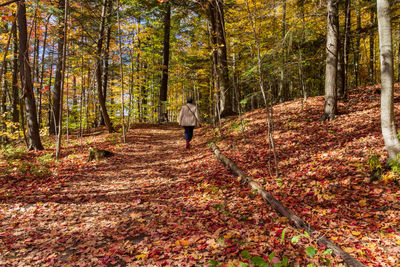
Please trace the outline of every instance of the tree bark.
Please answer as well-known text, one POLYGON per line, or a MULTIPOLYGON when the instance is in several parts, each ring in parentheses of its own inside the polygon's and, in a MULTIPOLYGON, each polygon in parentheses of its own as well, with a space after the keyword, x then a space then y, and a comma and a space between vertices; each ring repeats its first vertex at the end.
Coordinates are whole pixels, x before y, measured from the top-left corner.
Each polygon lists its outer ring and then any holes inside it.
POLYGON ((288 95, 287 89, 288 89, 286 81, 286 70, 285 72, 286 66, 286 51, 285 47, 286 29, 286 0, 283 0, 282 23, 282 35, 281 40, 282 44, 282 48, 281 52, 282 54, 280 75, 279 88, 278 96, 279 102, 282 102, 286 100, 288 95))
POLYGON ((344 64, 343 68, 344 76, 344 81, 343 86, 338 90, 342 89, 337 93, 339 94, 341 98, 346 99, 347 97, 347 93, 348 81, 347 83, 348 75, 348 66, 349 56, 350 46, 351 40, 350 42, 351 22, 351 2, 350 0, 346 0, 345 3, 345 28, 344 32, 343 51, 343 58, 344 64))
MULTIPOLYGON (((60 109, 58 121, 58 130, 56 146, 56 159, 59 160, 61 154, 62 136, 63 122, 62 118, 63 114, 63 101, 64 91, 66 66, 67 50, 67 38, 68 22, 68 18, 69 0, 65 0, 64 15, 64 20, 63 18, 64 23, 63 28, 63 48, 64 46, 62 57, 62 63, 61 68, 62 66, 61 75, 61 84, 60 88, 61 93, 60 102, 60 109)), ((68 117, 69 113, 67 116, 67 137, 68 135, 68 117)), ((67 111, 68 109, 68 97, 67 99, 67 111)), ((68 91, 67 93, 67 98, 68 96, 68 91)))
POLYGON ((359 85, 359 70, 360 50, 360 41, 361 21, 361 14, 360 7, 357 7, 357 28, 356 33, 357 31, 356 40, 356 44, 354 50, 354 88, 357 88, 359 85))
POLYGON ((168 116, 166 104, 167 99, 168 83, 169 62, 170 50, 170 39, 171 17, 171 5, 168 0, 166 3, 166 8, 164 16, 164 31, 163 52, 163 56, 162 75, 160 91, 159 100, 159 108, 158 121, 160 122, 164 121, 168 121, 168 116))
POLYGON ((122 43, 120 15, 120 4, 119 0, 117 0, 117 6, 118 4, 117 11, 117 15, 118 31, 119 43, 120 69, 120 73, 121 93, 121 106, 122 126, 123 142, 126 143, 126 133, 125 122, 124 95, 124 72, 123 67, 122 48, 122 43))
POLYGON ((31 69, 29 63, 27 35, 26 8, 24 0, 21 0, 18 4, 17 14, 19 37, 19 49, 20 71, 20 77, 23 90, 23 95, 25 98, 25 106, 27 115, 28 131, 28 150, 42 150, 43 148, 40 138, 39 129, 37 118, 35 101, 33 91, 33 86, 31 76, 31 69))
POLYGON ((49 15, 46 22, 45 27, 45 31, 44 35, 42 52, 41 61, 41 72, 40 77, 39 94, 40 95, 38 103, 39 103, 38 114, 39 118, 38 122, 40 126, 41 125, 41 121, 42 99, 43 90, 44 76, 45 63, 44 62, 46 53, 46 49, 48 30, 48 26, 51 16, 52 15, 49 15))
POLYGON ((394 109, 394 94, 393 71, 393 60, 392 37, 390 2, 389 0, 377 0, 377 13, 378 21, 379 39, 381 70, 381 82, 382 86, 381 93, 381 128, 386 149, 390 160, 395 160, 400 151, 400 143, 397 137, 397 130, 395 122, 394 109))
POLYGON ((96 69, 97 89, 97 94, 100 107, 101 113, 104 119, 104 121, 107 127, 109 132, 114 132, 113 126, 112 125, 108 114, 107 111, 105 100, 105 98, 103 94, 102 78, 102 54, 104 34, 105 24, 106 11, 108 2, 108 0, 104 0, 102 10, 100 26, 99 31, 99 38, 97 42, 96 59, 97 65, 96 69))
MULTIPOLYGON (((109 1, 108 6, 107 18, 106 29, 106 43, 104 59, 104 68, 103 93, 104 99, 106 102, 107 96, 108 81, 109 73, 109 56, 110 52, 111 32, 111 18, 113 3, 112 1, 109 1)), ((103 117, 101 114, 100 125, 105 126, 105 122, 103 117)))
MULTIPOLYGON (((18 69, 19 71, 18 64, 18 44, 17 29, 18 28, 14 27, 13 34, 13 64, 12 85, 12 120, 15 124, 19 122, 19 115, 18 106, 19 102, 18 81, 18 69)), ((15 26, 16 25, 16 21, 14 21, 15 26)))
POLYGON ((369 84, 372 85, 375 83, 374 76, 374 42, 375 36, 374 37, 375 12, 375 8, 373 4, 374 0, 371 0, 370 17, 370 32, 369 41, 370 45, 369 64, 369 84))
POLYGON ((327 32, 326 59, 325 89, 325 101, 324 112, 320 120, 333 120, 337 111, 337 75, 338 53, 338 26, 339 22, 338 17, 338 4, 339 0, 328 0, 327 32))
MULTIPOLYGON (((58 134, 59 117, 60 111, 61 86, 62 72, 61 74, 62 68, 62 58, 64 51, 64 42, 63 25, 64 23, 62 14, 58 16, 58 40, 57 42, 58 46, 57 48, 58 52, 56 69, 55 76, 54 87, 52 93, 52 108, 53 112, 51 114, 52 118, 50 120, 49 129, 49 133, 53 135, 58 134)), ((59 0, 58 4, 58 8, 64 15, 65 0, 59 0)))
POLYGON ((232 89, 230 88, 229 75, 227 56, 227 50, 225 29, 224 12, 224 4, 223 0, 214 0, 209 2, 210 20, 211 24, 215 23, 211 27, 213 31, 212 35, 215 35, 216 44, 214 44, 218 60, 216 68, 217 77, 219 84, 219 97, 218 102, 220 113, 222 117, 227 116, 234 114, 233 112, 232 97, 232 89))

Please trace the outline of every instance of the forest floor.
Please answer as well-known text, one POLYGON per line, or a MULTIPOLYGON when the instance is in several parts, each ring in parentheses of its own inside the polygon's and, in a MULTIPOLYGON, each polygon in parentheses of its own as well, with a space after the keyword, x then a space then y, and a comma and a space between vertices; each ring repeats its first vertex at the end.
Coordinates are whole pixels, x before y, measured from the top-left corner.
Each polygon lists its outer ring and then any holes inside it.
MULTIPOLYGON (((339 103, 339 114, 334 122, 319 122, 323 105, 323 97, 309 98, 303 108, 298 100, 274 106, 274 134, 279 164, 280 179, 269 173, 270 154, 268 144, 265 112, 261 108, 243 115, 245 129, 242 133, 237 117, 225 120, 221 131, 208 128, 196 129, 192 149, 184 149, 183 130, 175 125, 136 124, 129 132, 126 144, 122 143, 120 134, 107 134, 101 129, 84 138, 71 138, 64 148, 60 162, 54 162, 54 140, 46 140, 48 150, 37 152, 25 152, 22 147, 5 150, 0 158, 0 266, 220 266, 244 266, 248 263, 252 266, 264 260, 276 263, 288 261, 292 265, 322 266, 329 260, 333 266, 343 265, 341 259, 333 256, 305 233, 292 227, 286 218, 281 217, 248 188, 243 186, 215 158, 208 146, 210 140, 215 140, 222 151, 285 205, 360 261, 369 266, 400 266, 400 205, 399 174, 385 171, 382 180, 370 182, 370 166, 373 159, 379 159, 382 165, 386 158, 380 130, 379 109, 379 95, 374 87, 351 90, 348 101, 339 103), (86 162, 89 146, 113 151, 115 155, 102 161, 86 162)), ((400 109, 396 103, 396 113, 400 115, 400 109)))

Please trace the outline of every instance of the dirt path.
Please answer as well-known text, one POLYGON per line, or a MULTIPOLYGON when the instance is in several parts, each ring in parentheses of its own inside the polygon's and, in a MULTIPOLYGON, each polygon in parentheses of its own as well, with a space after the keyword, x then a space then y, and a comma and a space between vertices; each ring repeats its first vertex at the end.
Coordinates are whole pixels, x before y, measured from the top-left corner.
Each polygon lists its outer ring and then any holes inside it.
MULTIPOLYGON (((228 188, 232 186, 232 180, 224 169, 215 161, 204 140, 199 137, 195 138, 192 149, 186 150, 182 139, 183 131, 176 126, 142 126, 129 132, 128 144, 117 144, 112 137, 107 138, 112 143, 107 147, 112 149, 116 155, 102 162, 89 164, 76 162, 68 167, 60 168, 54 181, 35 186, 28 184, 17 193, 9 196, 0 203, 0 264, 31 265, 35 266, 72 264, 89 265, 141 266, 168 265, 205 265, 211 259, 222 260, 239 254, 239 242, 243 238, 240 224, 249 222, 247 213, 242 214, 242 223, 231 215, 230 208, 242 206, 242 199, 234 196, 234 192, 228 188)), ((99 140, 89 145, 98 147, 104 143, 99 140)))

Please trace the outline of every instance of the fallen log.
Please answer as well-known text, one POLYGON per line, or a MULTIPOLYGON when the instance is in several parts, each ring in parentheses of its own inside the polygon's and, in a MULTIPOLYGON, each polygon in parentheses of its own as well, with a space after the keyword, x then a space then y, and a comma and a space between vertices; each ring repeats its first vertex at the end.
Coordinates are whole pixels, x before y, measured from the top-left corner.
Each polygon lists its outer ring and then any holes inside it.
POLYGON ((261 186, 250 177, 245 174, 233 161, 228 158, 223 154, 221 152, 214 143, 211 143, 211 149, 218 159, 228 168, 232 171, 232 173, 239 177, 239 181, 243 184, 248 184, 252 189, 257 191, 264 201, 268 202, 270 206, 283 216, 287 217, 298 229, 302 229, 308 232, 311 237, 315 238, 318 244, 323 245, 332 250, 334 255, 340 256, 347 265, 350 266, 360 267, 364 265, 354 258, 348 253, 344 251, 337 245, 333 242, 324 236, 319 235, 317 230, 302 219, 285 207, 284 207, 282 203, 276 199, 261 186))

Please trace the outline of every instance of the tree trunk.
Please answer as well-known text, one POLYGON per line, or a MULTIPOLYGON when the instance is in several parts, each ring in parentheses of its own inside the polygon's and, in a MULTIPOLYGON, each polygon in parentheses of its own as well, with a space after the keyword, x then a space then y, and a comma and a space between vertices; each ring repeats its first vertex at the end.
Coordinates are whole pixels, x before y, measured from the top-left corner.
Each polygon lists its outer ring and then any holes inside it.
POLYGON ((23 95, 25 98, 25 106, 27 115, 28 131, 28 150, 42 150, 43 148, 40 138, 39 129, 37 118, 35 101, 33 91, 33 86, 31 76, 31 69, 29 63, 27 35, 26 8, 24 0, 21 0, 18 4, 17 14, 19 37, 19 49, 20 71, 20 77, 23 90, 23 95))
POLYGON ((326 54, 327 52, 326 61, 325 88, 325 101, 324 112, 320 120, 333 120, 337 111, 337 88, 336 84, 337 74, 338 52, 338 26, 339 22, 338 17, 338 4, 339 0, 328 0, 327 6, 328 10, 327 23, 327 37, 326 54))
POLYGON ((42 96, 43 92, 44 74, 45 65, 44 61, 46 53, 46 49, 48 30, 48 26, 51 16, 52 15, 48 16, 47 21, 45 25, 45 31, 44 35, 42 52, 41 61, 41 68, 40 81, 39 92, 40 98, 38 102, 39 102, 38 114, 39 118, 39 125, 41 125, 42 118, 41 114, 42 106, 42 96))
POLYGON ((343 91, 338 92, 341 98, 346 99, 347 97, 347 88, 348 82, 347 84, 348 74, 348 65, 350 46, 351 18, 351 2, 350 0, 346 0, 345 3, 345 28, 343 46, 343 55, 344 67, 343 65, 344 79, 343 77, 344 82, 342 87, 338 89, 343 91))
POLYGON ((171 17, 171 6, 168 0, 165 5, 166 5, 166 10, 164 16, 164 31, 163 52, 163 56, 162 75, 160 91, 159 102, 159 111, 158 118, 159 122, 168 121, 168 116, 166 104, 167 100, 168 82, 168 74, 169 70, 168 68, 169 64, 170 44, 170 39, 171 17))
MULTIPOLYGON (((0 125, 1 132, 0 133, 0 144, 4 144, 7 143, 7 134, 6 136, 7 128, 6 122, 7 118, 6 114, 7 112, 7 107, 6 103, 7 99, 8 85, 6 77, 5 77, 7 72, 7 61, 4 61, 3 64, 2 68, 2 72, 5 78, 4 78, 3 87, 3 92, 0 107, 1 114, 0 116, 1 120, 0 125)), ((4 53, 7 54, 7 51, 4 53)))
MULTIPOLYGON (((61 152, 61 148, 62 142, 61 143, 62 136, 63 122, 62 118, 63 114, 63 99, 64 91, 66 66, 67 46, 67 36, 68 22, 68 18, 69 0, 65 0, 64 14, 63 37, 63 41, 64 41, 63 45, 64 49, 63 50, 62 58, 61 83, 61 87, 60 85, 61 90, 60 105, 60 109, 58 121, 59 122, 58 126, 58 130, 56 146, 56 159, 59 160, 61 152)), ((68 127, 69 125, 67 123, 67 136, 68 134, 68 127)), ((67 110, 68 108, 68 98, 67 99, 67 110)), ((67 116, 67 122, 69 118, 67 116)), ((67 91, 67 95, 68 97, 68 92, 67 91)))
POLYGON ((360 7, 357 7, 357 27, 356 34, 357 32, 356 39, 356 44, 354 50, 354 86, 356 89, 359 85, 359 70, 360 50, 360 42, 361 22, 361 14, 360 7))
POLYGON ((375 40, 374 34, 375 14, 375 9, 373 4, 374 0, 372 0, 370 11, 370 33, 369 40, 370 46, 369 65, 369 84, 372 85, 375 83, 374 76, 374 38, 375 40))
POLYGON ((301 43, 298 50, 299 50, 299 78, 302 91, 303 95, 303 105, 307 99, 308 94, 307 93, 306 85, 303 68, 303 46, 305 42, 305 15, 304 4, 304 0, 300 0, 299 3, 301 11, 302 28, 302 32, 301 43))
POLYGON ((126 137, 125 118, 124 99, 124 74, 123 67, 122 48, 121 25, 120 18, 120 4, 119 0, 117 0, 117 6, 118 4, 117 11, 117 16, 118 30, 119 44, 120 64, 120 73, 121 93, 121 106, 122 126, 123 142, 126 143, 126 137))
MULTIPOLYGON (((64 44, 63 25, 64 23, 62 15, 59 15, 58 20, 58 42, 57 40, 58 48, 58 52, 56 69, 54 86, 52 94, 52 109, 53 111, 51 115, 53 116, 50 121, 49 133, 53 135, 58 134, 59 117, 60 111, 61 86, 62 72, 61 74, 62 68, 62 57, 64 49, 64 44)), ((58 4, 58 8, 64 15, 65 0, 59 0, 58 4)))
POLYGON ((393 63, 392 40, 391 14, 390 9, 390 0, 377 0, 377 13, 378 21, 379 39, 381 70, 381 82, 382 86, 381 93, 381 127, 385 145, 390 160, 395 160, 400 150, 400 143, 397 137, 397 129, 395 124, 394 107, 394 95, 393 72, 393 63))
POLYGON ((286 72, 285 73, 286 65, 286 51, 285 47, 286 29, 286 0, 283 0, 282 29, 282 35, 281 40, 282 44, 282 48, 281 52, 282 54, 280 75, 279 88, 278 96, 279 102, 283 102, 287 99, 288 91, 287 93, 286 72))
POLYGON ((233 114, 232 103, 232 89, 230 88, 227 55, 227 50, 225 29, 224 12, 223 8, 224 4, 223 0, 214 0, 209 3, 209 9, 211 14, 210 19, 210 23, 216 23, 211 27, 214 31, 212 34, 216 36, 216 52, 218 60, 217 68, 216 69, 217 73, 217 77, 219 84, 219 107, 220 113, 222 117, 231 115, 233 114))
POLYGON ((99 102, 101 113, 104 119, 104 121, 107 127, 109 132, 114 132, 114 130, 107 112, 105 100, 105 98, 103 94, 102 78, 102 52, 104 35, 105 23, 106 12, 108 1, 109 0, 104 0, 102 10, 100 27, 99 32, 99 38, 97 43, 96 58, 97 65, 96 69, 97 89, 98 100, 99 102))
MULTIPOLYGON (((19 115, 18 106, 19 102, 18 81, 18 44, 17 33, 17 29, 18 28, 14 27, 13 34, 13 63, 12 84, 12 120, 15 124, 19 122, 19 115)), ((16 25, 16 21, 14 21, 15 26, 16 25)))
POLYGON ((345 90, 345 82, 346 84, 345 77, 345 72, 343 47, 342 44, 340 36, 338 39, 338 53, 337 72, 337 94, 339 98, 342 98, 343 97, 342 92, 346 91, 345 90))
MULTIPOLYGON (((111 18, 113 3, 112 1, 109 1, 108 6, 107 16, 106 31, 106 43, 104 59, 104 70, 103 91, 104 101, 106 101, 107 97, 108 80, 109 72, 109 56, 110 52, 111 32, 111 18)), ((101 126, 105 126, 105 122, 103 117, 101 114, 100 124, 101 126)))

